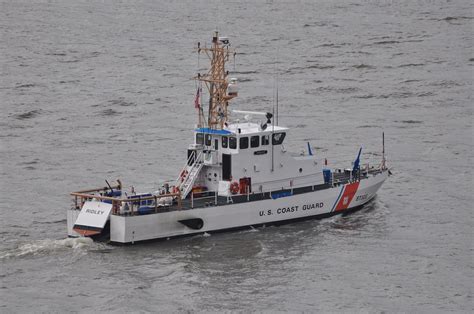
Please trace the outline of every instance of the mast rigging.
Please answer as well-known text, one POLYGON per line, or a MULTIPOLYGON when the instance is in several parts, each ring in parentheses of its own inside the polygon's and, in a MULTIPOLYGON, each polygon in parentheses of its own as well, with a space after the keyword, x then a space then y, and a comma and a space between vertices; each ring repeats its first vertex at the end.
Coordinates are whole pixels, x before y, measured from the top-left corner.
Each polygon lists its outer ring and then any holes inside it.
POLYGON ((198 53, 204 51, 212 63, 209 71, 205 74, 198 73, 198 76, 194 78, 200 82, 204 82, 209 93, 209 104, 207 122, 207 126, 212 129, 223 129, 224 126, 228 119, 228 106, 231 99, 237 96, 236 93, 228 93, 229 82, 228 79, 228 72, 225 68, 225 63, 229 61, 229 57, 234 54, 234 50, 230 49, 230 44, 228 38, 218 36, 218 32, 216 31, 212 39, 212 43, 210 48, 205 47, 201 48, 200 43, 198 43, 198 53))

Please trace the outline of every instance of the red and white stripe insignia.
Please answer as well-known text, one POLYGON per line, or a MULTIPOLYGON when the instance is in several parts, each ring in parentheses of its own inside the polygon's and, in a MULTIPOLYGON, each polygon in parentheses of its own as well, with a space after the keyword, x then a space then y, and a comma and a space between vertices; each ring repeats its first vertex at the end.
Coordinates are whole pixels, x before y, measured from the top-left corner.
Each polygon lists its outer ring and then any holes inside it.
POLYGON ((349 184, 345 185, 343 193, 338 202, 334 210, 335 211, 340 211, 344 210, 348 208, 350 204, 358 189, 359 183, 360 182, 356 182, 349 184))

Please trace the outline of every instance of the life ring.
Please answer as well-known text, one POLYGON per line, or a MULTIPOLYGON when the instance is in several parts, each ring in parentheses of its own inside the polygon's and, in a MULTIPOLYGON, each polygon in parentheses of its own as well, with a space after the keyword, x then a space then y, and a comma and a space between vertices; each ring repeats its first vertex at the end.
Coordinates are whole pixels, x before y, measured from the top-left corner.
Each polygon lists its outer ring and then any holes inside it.
POLYGON ((177 186, 173 186, 172 190, 174 194, 178 193, 179 192, 179 188, 177 186))
POLYGON ((230 192, 233 194, 237 194, 239 191, 239 184, 236 182, 232 182, 230 186, 230 192))
POLYGON ((187 170, 183 170, 180 175, 180 176, 182 183, 188 174, 188 171, 187 170))

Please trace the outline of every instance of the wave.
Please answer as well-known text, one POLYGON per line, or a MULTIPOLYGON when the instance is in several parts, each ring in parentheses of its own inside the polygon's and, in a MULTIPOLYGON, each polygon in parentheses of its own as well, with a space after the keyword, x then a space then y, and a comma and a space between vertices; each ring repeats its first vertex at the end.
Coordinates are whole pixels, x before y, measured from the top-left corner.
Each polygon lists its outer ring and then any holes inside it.
POLYGON ((259 71, 251 70, 249 71, 232 71, 232 74, 242 74, 246 75, 251 74, 257 74, 258 72, 259 71))
POLYGON ((358 92, 359 90, 359 88, 353 87, 340 87, 340 88, 325 86, 327 87, 319 87, 315 89, 309 90, 305 90, 304 93, 306 94, 313 95, 318 94, 321 92, 326 92, 345 93, 343 94, 358 92))
POLYGON ((408 83, 419 82, 422 80, 410 79, 409 80, 405 80, 400 83, 408 83))
POLYGON ((375 44, 380 45, 391 44, 395 44, 400 43, 400 41, 392 40, 382 40, 384 41, 379 41, 372 43, 375 44))
POLYGON ((315 27, 313 26, 322 27, 327 26, 329 25, 335 27, 340 27, 336 24, 330 24, 323 22, 315 22, 313 23, 307 23, 303 25, 304 28, 309 27, 315 27))
POLYGON ((373 66, 365 64, 358 64, 360 65, 356 65, 352 66, 353 68, 360 69, 375 69, 375 66, 373 66))
POLYGON ((23 88, 28 88, 35 87, 38 85, 31 83, 27 84, 18 84, 14 87, 18 89, 23 88))
POLYGON ((356 127, 358 128, 379 128, 379 126, 377 125, 362 125, 360 126, 356 127))
POLYGON ((113 105, 124 106, 135 106, 137 105, 133 102, 126 102, 123 98, 119 98, 119 99, 110 100, 107 102, 113 105))
POLYGON ((332 69, 336 66, 330 65, 311 65, 304 68, 308 69, 332 69))
POLYGON ((34 118, 40 114, 41 112, 41 110, 32 110, 27 112, 15 115, 15 118, 18 120, 24 120, 34 118))
POLYGON ((449 16, 438 20, 441 21, 448 21, 446 22, 461 20, 469 20, 474 19, 474 17, 466 16, 449 16))
POLYGON ((57 61, 60 63, 76 63, 81 61, 78 59, 72 59, 70 60, 63 60, 57 61))
POLYGON ((408 67, 412 67, 423 66, 426 64, 422 63, 410 63, 408 64, 403 64, 399 66, 399 68, 408 67))
POLYGON ((406 120, 398 121, 398 120, 394 122, 398 122, 406 124, 422 124, 423 122, 424 121, 416 120, 406 120))
POLYGON ((342 42, 344 43, 328 43, 322 44, 316 47, 318 48, 322 48, 326 47, 331 48, 339 48, 343 46, 351 45, 350 43, 346 43, 342 42))
POLYGON ((34 221, 33 224, 64 224, 68 221, 65 219, 60 219, 62 220, 48 221, 34 221))
POLYGON ((430 92, 426 92, 422 93, 423 92, 418 93, 406 92, 396 92, 389 94, 385 94, 377 96, 378 99, 383 99, 392 98, 401 99, 415 97, 426 97, 433 96, 434 94, 430 92))
POLYGON ((106 109, 102 111, 99 114, 99 115, 104 116, 113 116, 122 114, 120 112, 113 109, 106 109))
POLYGON ((254 81, 252 79, 248 78, 238 78, 238 82, 242 83, 243 82, 249 82, 254 81))
POLYGON ((90 248, 93 246, 94 242, 91 238, 79 237, 81 238, 69 238, 58 240, 47 239, 45 240, 39 240, 20 244, 15 248, 6 250, 0 253, 0 260, 8 258, 23 257, 33 255, 47 254, 56 251, 69 249, 78 250, 90 248))

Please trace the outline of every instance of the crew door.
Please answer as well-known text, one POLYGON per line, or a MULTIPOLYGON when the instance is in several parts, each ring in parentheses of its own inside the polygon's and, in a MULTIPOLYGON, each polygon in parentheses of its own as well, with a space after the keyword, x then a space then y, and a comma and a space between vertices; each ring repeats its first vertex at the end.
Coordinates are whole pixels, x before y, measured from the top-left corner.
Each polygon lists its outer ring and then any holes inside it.
POLYGON ((230 181, 231 179, 231 155, 229 154, 222 154, 222 176, 223 180, 230 181))

